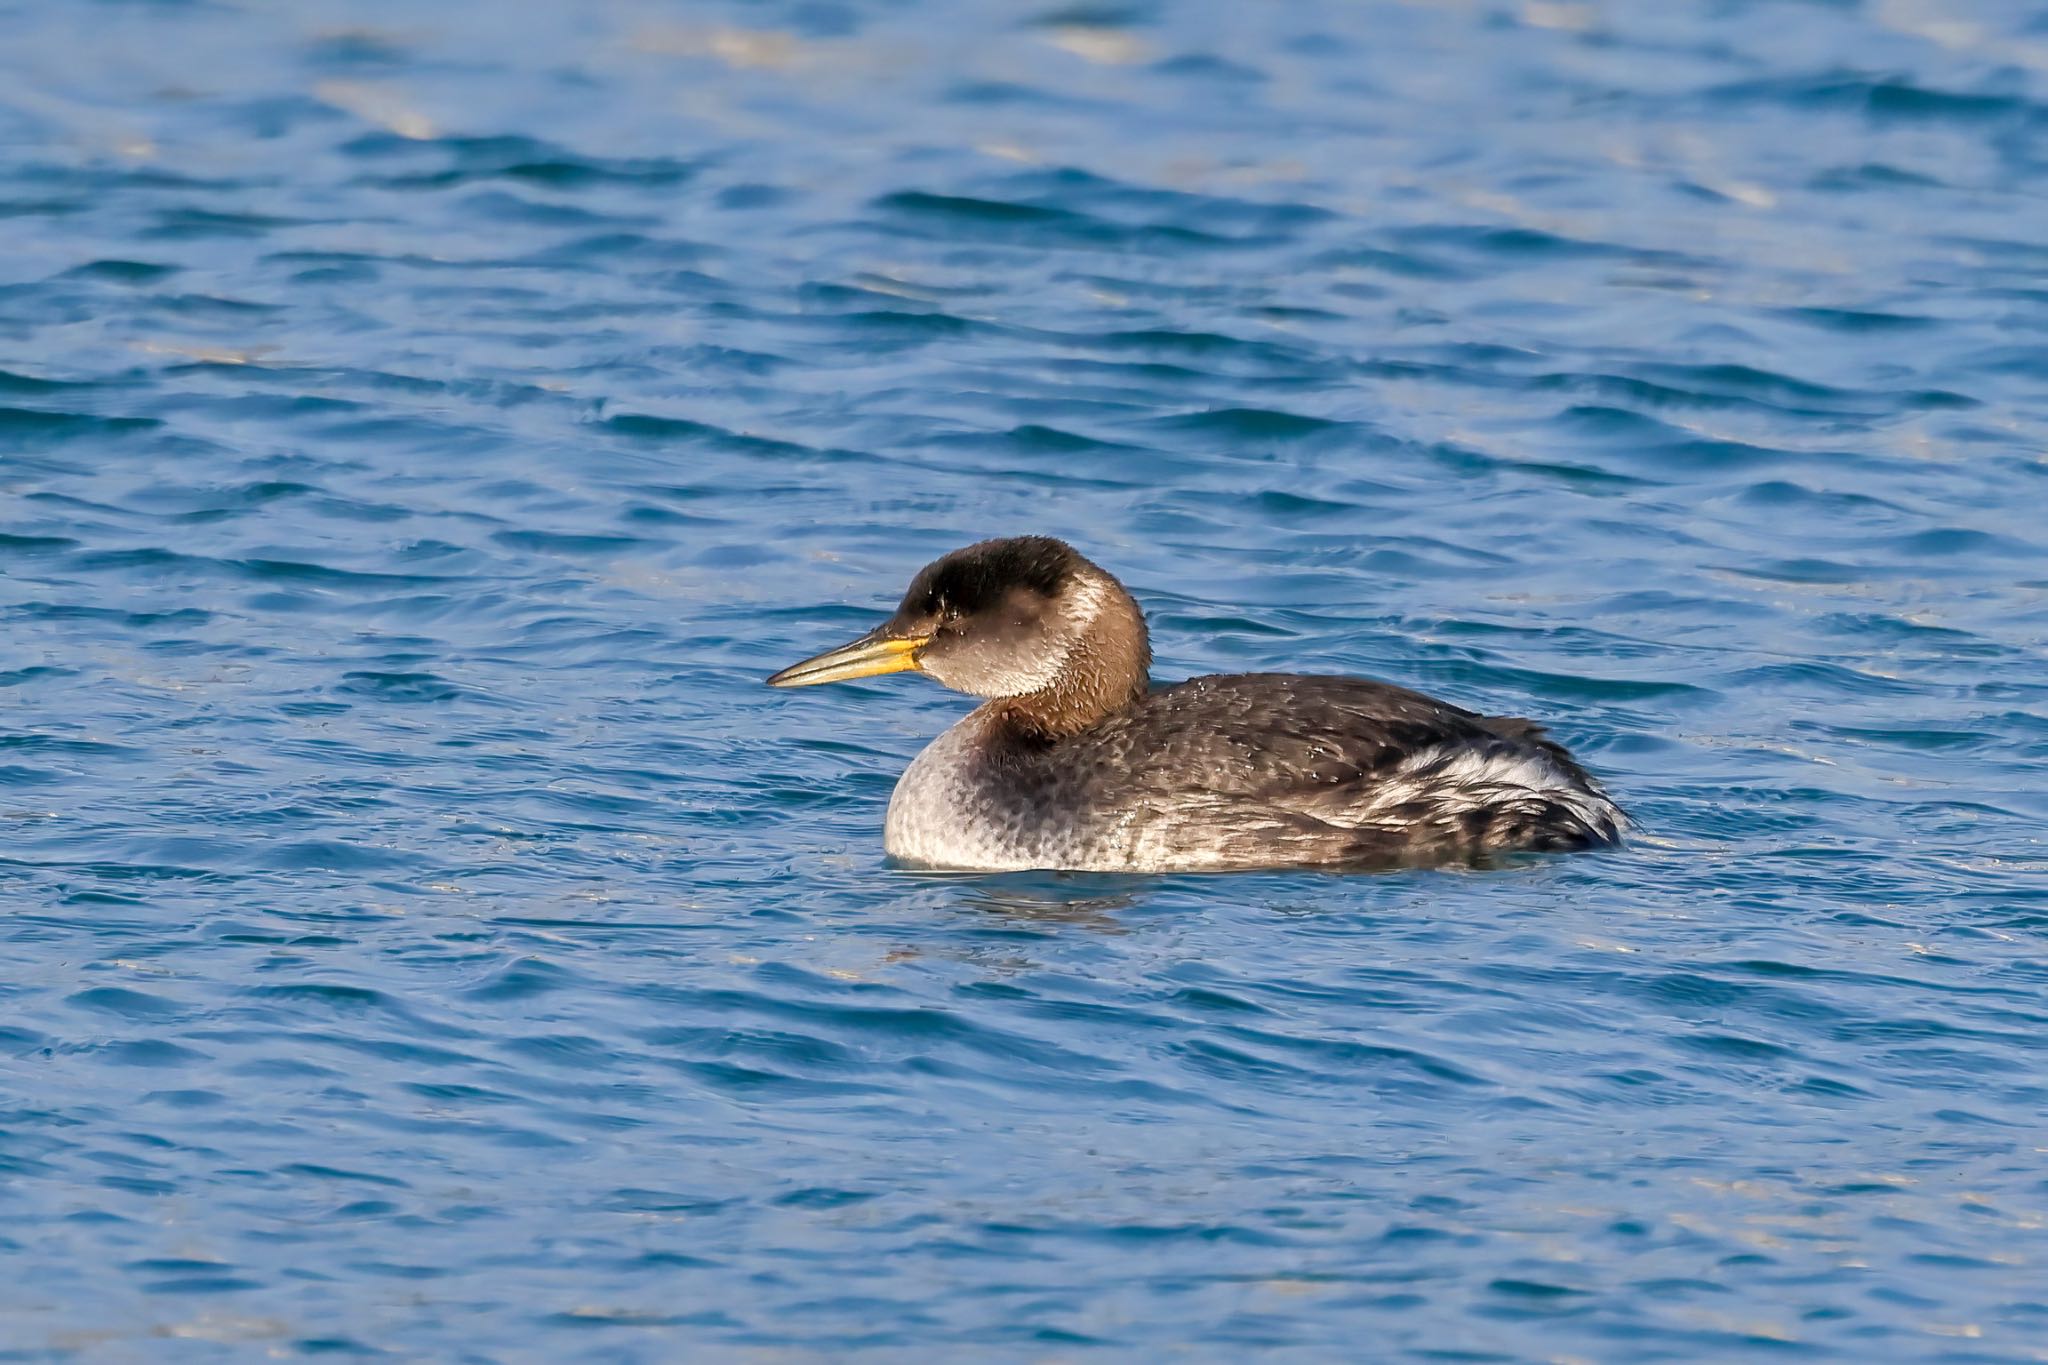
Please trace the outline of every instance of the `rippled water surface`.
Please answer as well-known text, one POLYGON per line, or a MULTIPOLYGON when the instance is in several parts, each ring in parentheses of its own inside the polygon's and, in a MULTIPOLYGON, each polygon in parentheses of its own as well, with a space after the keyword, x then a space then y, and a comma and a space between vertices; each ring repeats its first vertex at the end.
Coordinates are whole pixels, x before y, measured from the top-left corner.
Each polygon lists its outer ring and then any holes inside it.
POLYGON ((2041 1360, 2048 1357, 2048 554, 2048 22, 2037 5, 1986 3, 900 3, 274 4, 0 2, 0 953, 0 1353, 9 1359, 206 1360, 329 1353, 468 1360, 1165 1358, 2041 1360), (1128 581, 1151 614, 1162 675, 1280 667, 1369 673, 1553 724, 1631 807, 1640 836, 1622 852, 1484 872, 1147 879, 917 876, 883 863, 879 821, 902 764, 964 704, 915 678, 784 695, 759 678, 872 622, 924 560, 975 537, 1025 529, 1066 535, 1128 581))

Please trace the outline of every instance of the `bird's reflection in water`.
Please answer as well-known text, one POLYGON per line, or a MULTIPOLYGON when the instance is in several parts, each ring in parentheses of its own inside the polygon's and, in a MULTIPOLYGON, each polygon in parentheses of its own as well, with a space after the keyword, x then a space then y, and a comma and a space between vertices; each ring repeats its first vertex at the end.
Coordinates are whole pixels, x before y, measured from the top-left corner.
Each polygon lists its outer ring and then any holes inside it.
POLYGON ((976 910, 1023 922, 1072 924, 1108 933, 1123 934, 1131 931, 1116 915, 1140 903, 1143 891, 1159 879, 1108 875, 1029 873, 976 878, 961 900, 976 910))
POLYGON ((1073 925, 1109 934, 1127 934, 1131 929, 1117 915, 1142 903, 1146 893, 1164 879, 1154 877, 1040 871, 993 874, 902 869, 935 890, 944 889, 943 902, 973 914, 998 918, 1016 927, 1073 925))

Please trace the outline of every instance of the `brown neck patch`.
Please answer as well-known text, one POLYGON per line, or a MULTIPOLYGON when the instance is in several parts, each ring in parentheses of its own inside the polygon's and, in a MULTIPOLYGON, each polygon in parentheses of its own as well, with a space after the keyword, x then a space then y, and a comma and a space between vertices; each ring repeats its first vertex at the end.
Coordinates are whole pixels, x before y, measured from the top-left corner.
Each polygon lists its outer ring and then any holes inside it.
POLYGON ((1022 736, 1051 741, 1082 733, 1132 705, 1149 690, 1150 649, 1147 629, 1137 604, 1116 581, 1103 574, 1087 586, 1101 601, 1096 617, 1075 643, 1054 682, 1035 693, 1003 699, 992 704, 1005 727, 1022 736))

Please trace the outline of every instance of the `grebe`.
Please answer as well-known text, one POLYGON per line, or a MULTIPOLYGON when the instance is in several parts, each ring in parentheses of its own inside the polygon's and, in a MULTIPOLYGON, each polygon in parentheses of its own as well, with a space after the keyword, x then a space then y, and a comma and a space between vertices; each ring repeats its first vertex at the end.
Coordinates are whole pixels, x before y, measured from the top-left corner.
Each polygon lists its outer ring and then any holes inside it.
POLYGON ((1363 678, 1285 674, 1215 675, 1154 687, 1143 612, 1118 580, 1056 538, 1026 536, 985 541, 947 554, 917 573, 894 616, 859 639, 783 670, 767 680, 774 687, 796 687, 912 670, 987 701, 923 749, 899 780, 886 813, 885 852, 899 861, 938 869, 1158 872, 1413 865, 1468 860, 1500 853, 1588 849, 1617 843, 1627 819, 1570 754, 1529 720, 1483 716, 1404 688, 1363 678))

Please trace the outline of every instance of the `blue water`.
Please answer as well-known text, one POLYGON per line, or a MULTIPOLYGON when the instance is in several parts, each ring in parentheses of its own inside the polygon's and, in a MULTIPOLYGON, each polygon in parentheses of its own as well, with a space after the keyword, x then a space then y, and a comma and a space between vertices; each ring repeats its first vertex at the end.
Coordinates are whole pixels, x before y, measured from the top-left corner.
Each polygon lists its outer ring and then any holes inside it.
POLYGON ((468 1361, 933 1359, 2040 1360, 2048 1346, 2048 465, 2048 16, 2019 3, 1023 3, 977 0, 400 4, 8 0, 0 63, 0 1357, 203 1362, 329 1354, 468 1361), (882 861, 880 815, 902 764, 965 706, 918 678, 784 695, 759 679, 872 623, 923 561, 973 538, 1028 529, 1064 535, 1129 582, 1151 614, 1162 676, 1272 667, 1368 673, 1553 724, 1637 817, 1628 849, 1498 871, 1145 879, 912 875, 882 861))

